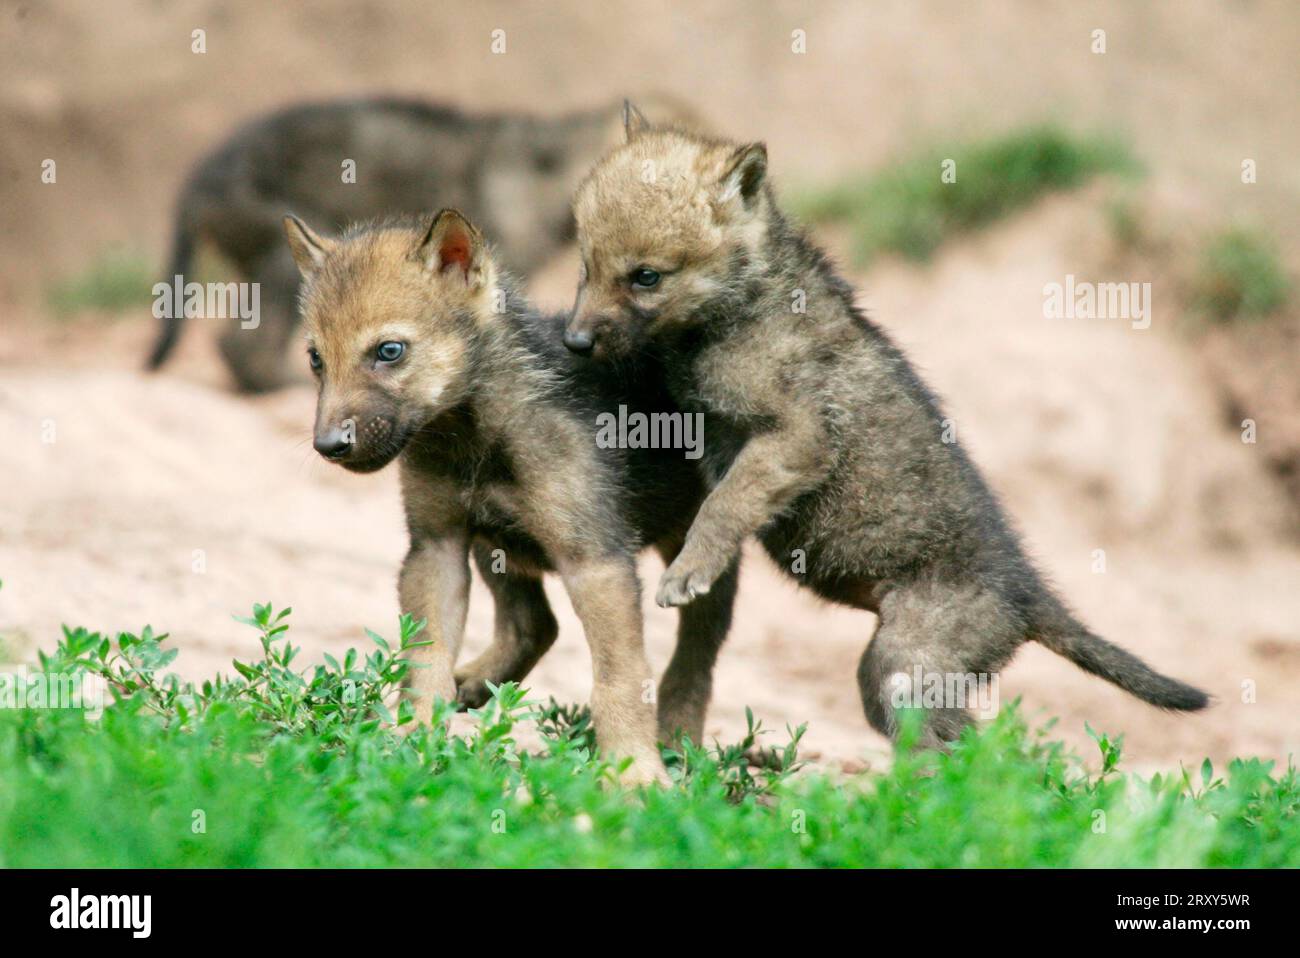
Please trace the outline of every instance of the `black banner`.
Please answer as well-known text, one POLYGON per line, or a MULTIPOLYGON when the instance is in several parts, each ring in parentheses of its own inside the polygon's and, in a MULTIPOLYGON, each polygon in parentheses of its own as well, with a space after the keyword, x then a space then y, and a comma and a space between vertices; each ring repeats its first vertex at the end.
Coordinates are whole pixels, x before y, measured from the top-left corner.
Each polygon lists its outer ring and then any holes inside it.
POLYGON ((331 947, 354 941, 375 946, 402 940, 427 935, 431 947, 472 936, 488 947, 496 934, 551 941, 557 929, 645 930, 647 920, 664 931, 688 916, 694 938, 712 924, 720 935, 734 935, 738 924, 762 935, 807 934, 808 923, 857 926, 874 922, 905 935, 910 922, 962 941, 972 933, 1011 936, 1047 928, 1076 944, 1107 938, 1180 942, 1196 937, 1226 944, 1263 932, 1276 935, 1294 927, 1294 915, 1285 911, 1295 892, 1297 872, 1231 871, 572 871, 560 875, 525 871, 103 871, 0 871, 0 920, 9 944, 34 939, 74 942, 190 942, 205 929, 226 929, 234 940, 252 933, 259 946, 278 941, 297 942, 325 931, 331 947))

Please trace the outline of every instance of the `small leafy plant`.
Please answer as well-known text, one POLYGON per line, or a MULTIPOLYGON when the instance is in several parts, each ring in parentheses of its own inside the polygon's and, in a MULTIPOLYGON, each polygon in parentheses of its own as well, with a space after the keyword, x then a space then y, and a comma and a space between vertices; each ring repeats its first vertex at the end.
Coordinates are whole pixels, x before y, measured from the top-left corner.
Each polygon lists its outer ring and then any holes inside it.
POLYGON ((53 312, 60 317, 67 317, 80 311, 93 310, 118 311, 148 303, 155 280, 147 259, 137 253, 117 248, 111 248, 99 254, 84 272, 52 284, 47 291, 47 301, 53 312))
POLYGON ((289 608, 276 612, 270 604, 256 604, 251 617, 236 616, 237 620, 258 630, 263 655, 259 661, 231 663, 239 678, 216 677, 197 687, 163 671, 175 660, 179 650, 162 648, 167 635, 157 635, 147 626, 140 634, 120 633, 115 641, 83 629, 64 629, 64 639, 54 655, 39 654, 41 670, 47 673, 84 672, 102 679, 120 702, 150 712, 164 724, 185 727, 217 706, 238 707, 274 734, 293 736, 312 735, 328 748, 344 744, 350 735, 372 731, 382 722, 397 726, 411 721, 414 712, 409 701, 400 702, 396 719, 385 703, 395 697, 410 665, 402 655, 429 642, 417 638, 426 624, 404 614, 399 621, 400 640, 396 650, 380 635, 366 630, 376 650, 363 657, 350 648, 342 663, 325 653, 325 663, 300 672, 292 666, 301 650, 287 640, 289 608))
POLYGON ((866 265, 881 253, 895 253, 916 261, 927 260, 940 245, 957 234, 983 228, 1032 203, 1047 192, 1075 189, 1098 174, 1113 173, 1132 176, 1141 170, 1128 148, 1113 140, 1078 137, 1056 126, 1045 125, 1017 130, 1003 136, 926 149, 873 173, 849 178, 828 188, 796 195, 794 205, 800 216, 813 221, 845 222, 852 230, 854 256, 859 265, 866 265))
POLYGON ((1263 236, 1245 229, 1230 229, 1211 237, 1202 253, 1200 269, 1194 283, 1194 302, 1201 312, 1213 322, 1224 323, 1242 320, 1255 320, 1265 317, 1279 309, 1286 303, 1290 292, 1290 283, 1280 262, 1275 244, 1263 236))
POLYGON ((1121 772, 1121 738, 1093 731, 1100 753, 1100 772, 1090 772, 1043 728, 1032 734, 1014 705, 943 753, 917 749, 918 715, 903 714, 899 748, 888 770, 845 780, 799 764, 797 751, 805 727, 790 729, 786 745, 761 747, 763 725, 747 712, 747 733, 738 743, 708 747, 688 742, 665 752, 674 785, 627 792, 598 754, 587 708, 533 700, 514 682, 492 688, 489 703, 471 714, 471 732, 454 735, 448 727, 452 706, 437 702, 431 726, 411 724, 409 706, 393 705, 408 667, 402 656, 422 643, 422 623, 401 619, 397 644, 368 632, 373 651, 302 668, 288 636, 289 612, 267 604, 243 620, 258 631, 262 658, 235 664, 235 673, 194 685, 166 673, 176 655, 152 629, 109 638, 83 629, 66 629, 56 651, 40 657, 41 670, 97 676, 113 698, 94 718, 69 708, 0 708, 0 867, 585 866, 673 867, 692 866, 1295 866, 1300 864, 1300 787, 1294 766, 1275 776, 1271 762, 1235 760, 1218 776, 1207 762, 1198 775, 1157 775, 1148 780, 1121 772))

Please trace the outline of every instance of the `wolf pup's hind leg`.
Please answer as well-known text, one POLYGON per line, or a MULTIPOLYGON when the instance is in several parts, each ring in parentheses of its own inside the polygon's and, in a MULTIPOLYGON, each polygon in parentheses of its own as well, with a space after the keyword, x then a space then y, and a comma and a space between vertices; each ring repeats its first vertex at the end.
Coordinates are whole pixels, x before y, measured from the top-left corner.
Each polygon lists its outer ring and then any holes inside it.
POLYGON ((244 392, 257 393, 271 391, 287 384, 294 369, 305 371, 307 367, 302 352, 290 356, 289 343, 298 324, 295 302, 299 285, 299 274, 288 249, 279 249, 263 258, 250 280, 258 286, 258 311, 251 324, 240 318, 226 319, 227 330, 218 340, 219 349, 239 389, 244 392), (290 367, 289 362, 299 363, 298 367, 290 367))
MULTIPOLYGON (((738 581, 738 563, 734 562, 713 584, 710 591, 688 605, 680 607, 676 647, 658 689, 658 732, 661 743, 673 746, 682 735, 697 745, 703 744, 703 729, 712 691, 712 676, 717 657, 729 629, 738 581)), ((671 562, 674 554, 665 554, 665 560, 671 562)))
POLYGON ((924 724, 918 745, 941 749, 955 740, 972 720, 969 709, 975 705, 987 713, 997 710, 997 675, 1023 640, 1023 622, 1017 612, 997 594, 976 584, 930 581, 895 589, 882 603, 877 631, 858 664, 858 683, 867 719, 875 729, 897 740, 899 709, 922 709, 924 724))
POLYGON ((494 640, 480 656, 456 670, 457 698, 465 707, 478 708, 485 704, 491 695, 488 684, 498 685, 508 681, 521 682, 553 644, 558 634, 558 624, 550 607, 540 578, 513 572, 493 571, 490 551, 479 544, 472 550, 476 566, 495 600, 494 640))

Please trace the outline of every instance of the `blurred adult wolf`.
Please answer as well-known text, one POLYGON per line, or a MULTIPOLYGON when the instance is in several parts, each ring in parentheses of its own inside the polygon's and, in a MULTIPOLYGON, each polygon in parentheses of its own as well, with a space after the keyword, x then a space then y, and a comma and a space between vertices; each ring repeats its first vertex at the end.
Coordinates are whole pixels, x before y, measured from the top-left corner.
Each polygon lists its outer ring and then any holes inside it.
MULTIPOLYGON (((178 199, 167 282, 189 273, 200 242, 209 242, 247 281, 260 283, 260 317, 256 328, 228 328, 220 339, 220 350, 240 389, 253 392, 274 389, 285 381, 287 345, 296 322, 294 303, 300 279, 282 239, 281 220, 284 209, 293 209, 313 227, 332 231, 379 215, 422 212, 432 196, 465 211, 493 236, 507 268, 528 272, 572 238, 571 194, 579 179, 604 149, 618 141, 621 126, 616 105, 548 118, 511 114, 467 114, 450 107, 415 100, 384 97, 293 106, 247 124, 203 159, 191 174, 178 199)), ((153 370, 162 365, 179 339, 182 319, 164 319, 147 364, 153 370)), ((652 109, 683 122, 694 122, 683 107, 665 98, 656 98, 652 109)))
POLYGON ((603 358, 661 349, 670 392, 684 409, 703 411, 709 437, 701 462, 711 490, 657 591, 660 605, 685 605, 707 595, 748 536, 756 533, 773 559, 823 597, 877 613, 878 627, 859 664, 858 680, 866 717, 881 733, 896 735, 896 707, 925 707, 924 743, 948 743, 971 721, 963 702, 929 694, 935 687, 956 688, 955 677, 985 677, 1000 670, 1023 642, 1032 640, 1162 709, 1197 710, 1209 701, 1202 691, 1158 673, 1130 653, 1096 636, 1075 618, 1033 569, 998 502, 960 446, 947 437, 941 407, 899 350, 855 307, 853 291, 814 244, 784 218, 767 181, 767 150, 653 127, 629 108, 626 143, 603 158, 579 188, 574 205, 584 269, 565 344, 603 358))
MULTIPOLYGON (((416 652, 412 681, 419 716, 427 719, 434 695, 478 705, 486 698, 486 683, 522 679, 555 639, 556 626, 540 582, 541 573, 554 569, 564 582, 591 646, 594 678, 591 710, 601 748, 633 759, 632 780, 664 779, 656 743, 656 716, 642 641, 640 595, 634 557, 642 546, 653 545, 672 561, 704 491, 689 449, 651 448, 644 441, 603 441, 598 424, 606 411, 673 414, 659 375, 647 370, 634 377, 574 360, 561 343, 564 318, 534 314, 496 263, 478 231, 456 211, 446 210, 430 221, 388 221, 352 228, 338 240, 321 237, 293 217, 285 221, 290 248, 305 277, 302 302, 310 362, 320 383, 314 446, 321 455, 357 473, 375 471, 398 457, 411 546, 399 582, 402 610, 427 619, 430 645, 416 652), (470 548, 497 603, 495 642, 482 657, 452 673, 467 614, 470 548), (493 568, 497 548, 505 568, 493 568), (629 380, 646 386, 630 392, 629 380)), ((681 612, 677 648, 658 691, 658 732, 664 741, 680 730, 700 742, 714 659, 728 628, 737 572, 732 560, 708 599, 681 612)))

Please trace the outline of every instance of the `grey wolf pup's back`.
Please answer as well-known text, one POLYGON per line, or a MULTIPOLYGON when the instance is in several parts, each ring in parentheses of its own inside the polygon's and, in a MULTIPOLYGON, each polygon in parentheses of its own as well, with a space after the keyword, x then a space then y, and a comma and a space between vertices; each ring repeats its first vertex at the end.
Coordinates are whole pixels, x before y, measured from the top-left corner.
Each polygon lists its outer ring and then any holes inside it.
MULTIPOLYGON (((205 157, 194 169, 178 198, 167 281, 189 275, 199 245, 207 242, 249 282, 260 283, 260 316, 257 328, 227 328, 220 340, 221 353, 241 390, 266 391, 284 383, 289 340, 296 325, 295 299, 300 277, 282 239, 281 216, 290 208, 314 228, 336 231, 348 223, 426 209, 431 199, 463 210, 493 236, 505 267, 525 273, 544 261, 572 238, 571 192, 591 164, 620 134, 619 107, 614 105, 547 118, 510 114, 473 114, 416 100, 384 97, 292 106, 250 122, 205 157), (354 182, 344 181, 347 163, 354 164, 354 182)), ((180 336, 182 319, 165 319, 147 364, 153 370, 164 364, 180 336)), ((685 109, 664 98, 655 100, 663 116, 693 122, 685 109)))
POLYGON ((627 143, 598 163, 574 198, 584 275, 565 344, 600 357, 634 354, 652 344, 663 350, 670 391, 682 407, 704 412, 708 438, 701 461, 710 489, 681 551, 660 581, 659 604, 683 605, 706 593, 748 536, 756 534, 780 566, 822 596, 878 614, 878 628, 859 665, 858 679, 866 716, 876 729, 894 736, 898 705, 926 706, 925 743, 950 742, 971 719, 960 701, 933 708, 913 680, 919 669, 924 683, 997 673, 1025 641, 1033 640, 1152 704, 1174 710, 1200 710, 1208 701, 1204 692, 1152 670, 1134 655, 1092 633, 1068 611, 1029 562, 998 502, 960 446, 948 439, 940 406, 903 355, 855 306, 853 291, 809 239, 785 220, 768 183, 766 149, 648 127, 630 111, 627 143))

